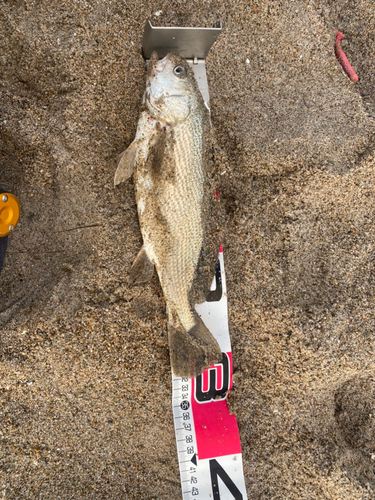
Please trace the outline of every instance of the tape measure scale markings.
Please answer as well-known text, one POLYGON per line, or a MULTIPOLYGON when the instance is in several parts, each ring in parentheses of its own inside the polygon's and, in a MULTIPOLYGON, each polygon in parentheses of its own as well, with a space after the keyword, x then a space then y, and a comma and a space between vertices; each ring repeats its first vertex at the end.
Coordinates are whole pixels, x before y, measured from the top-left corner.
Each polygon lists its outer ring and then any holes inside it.
POLYGON ((228 393, 232 386, 232 357, 228 325, 226 287, 223 254, 221 249, 214 279, 207 301, 195 307, 197 312, 220 345, 223 354, 221 362, 216 364, 194 379, 182 378, 172 376, 173 397, 172 401, 178 457, 179 462, 183 500, 247 500, 243 471, 240 438, 235 415, 230 415, 226 400, 228 393))
POLYGON ((17 198, 12 194, 7 192, 0 194, 0 238, 9 235, 13 231, 17 224, 19 219, 20 213, 20 206, 17 198))

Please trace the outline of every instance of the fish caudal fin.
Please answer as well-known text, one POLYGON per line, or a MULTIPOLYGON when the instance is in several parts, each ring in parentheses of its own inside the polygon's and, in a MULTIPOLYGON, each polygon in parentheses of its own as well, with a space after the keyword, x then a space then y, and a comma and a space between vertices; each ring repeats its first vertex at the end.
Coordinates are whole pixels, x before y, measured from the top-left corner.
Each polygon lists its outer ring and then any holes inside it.
POLYGON ((177 329, 171 323, 169 326, 169 342, 170 356, 173 374, 180 377, 185 377, 192 378, 197 376, 213 364, 219 362, 222 356, 221 350, 217 342, 199 317, 196 315, 196 322, 194 327, 188 332, 184 331, 181 327, 177 329))
POLYGON ((133 141, 131 145, 119 156, 116 172, 115 171, 114 185, 116 186, 120 184, 129 178, 133 173, 135 165, 136 154, 138 149, 138 142, 133 141))
POLYGON ((130 271, 129 281, 138 284, 146 283, 152 278, 154 271, 154 265, 148 257, 143 246, 137 255, 130 271))

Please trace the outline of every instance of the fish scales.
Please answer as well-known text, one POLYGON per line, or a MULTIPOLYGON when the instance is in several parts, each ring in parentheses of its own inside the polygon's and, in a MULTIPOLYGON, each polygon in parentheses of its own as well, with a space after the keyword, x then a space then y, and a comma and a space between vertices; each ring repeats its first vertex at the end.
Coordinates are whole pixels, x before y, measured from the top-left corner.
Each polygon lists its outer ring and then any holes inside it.
POLYGON ((177 54, 170 54, 160 61, 153 53, 148 71, 145 105, 140 117, 135 139, 121 158, 115 177, 115 185, 127 177, 133 168, 139 220, 144 244, 133 265, 132 274, 136 281, 150 276, 155 264, 168 309, 170 354, 173 372, 179 376, 195 376, 221 358, 221 351, 216 341, 195 312, 194 306, 200 296, 203 300, 212 279, 218 248, 211 252, 215 245, 214 235, 210 235, 210 206, 213 194, 207 171, 207 145, 210 136, 208 111, 205 107, 192 71, 184 59, 177 54))
POLYGON ((188 300, 188 294, 192 285, 203 242, 203 225, 201 220, 204 188, 203 190, 204 175, 202 161, 202 137, 200 120, 195 117, 195 119, 189 119, 178 127, 174 133, 173 154, 171 159, 175 166, 175 178, 173 183, 166 183, 160 204, 163 208, 162 212, 166 219, 174 241, 173 250, 166 259, 165 272, 162 268, 159 275, 167 301, 173 303, 176 312, 184 328, 188 331, 194 326, 195 321, 188 300))

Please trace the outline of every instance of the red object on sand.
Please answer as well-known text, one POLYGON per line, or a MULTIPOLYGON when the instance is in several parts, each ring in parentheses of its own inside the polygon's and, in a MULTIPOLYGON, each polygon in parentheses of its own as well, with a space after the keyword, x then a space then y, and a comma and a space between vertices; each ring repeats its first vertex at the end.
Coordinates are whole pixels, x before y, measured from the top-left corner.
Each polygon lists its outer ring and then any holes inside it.
POLYGON ((353 69, 347 58, 340 45, 340 41, 344 38, 344 36, 341 32, 337 31, 336 30, 335 53, 338 60, 343 68, 343 69, 352 82, 354 82, 358 81, 358 76, 353 69))

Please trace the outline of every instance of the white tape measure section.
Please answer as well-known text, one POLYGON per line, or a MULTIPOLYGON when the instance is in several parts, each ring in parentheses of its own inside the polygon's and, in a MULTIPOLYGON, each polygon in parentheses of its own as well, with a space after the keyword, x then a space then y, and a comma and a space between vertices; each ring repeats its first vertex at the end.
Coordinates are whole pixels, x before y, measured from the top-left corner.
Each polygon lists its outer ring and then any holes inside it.
POLYGON ((221 362, 216 364, 194 379, 175 377, 172 373, 173 403, 173 412, 183 500, 247 500, 243 471, 241 450, 238 427, 235 416, 230 414, 226 400, 228 392, 232 387, 232 358, 228 324, 226 287, 223 254, 221 249, 211 291, 206 302, 197 306, 196 310, 221 347, 223 355, 221 362))
POLYGON ((183 500, 187 500, 194 497, 198 486, 197 464, 195 459, 196 455, 197 446, 195 430, 190 401, 191 399, 191 379, 183 378, 173 378, 173 412, 178 456, 183 500))

